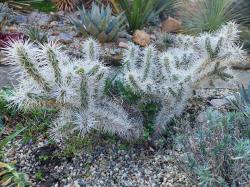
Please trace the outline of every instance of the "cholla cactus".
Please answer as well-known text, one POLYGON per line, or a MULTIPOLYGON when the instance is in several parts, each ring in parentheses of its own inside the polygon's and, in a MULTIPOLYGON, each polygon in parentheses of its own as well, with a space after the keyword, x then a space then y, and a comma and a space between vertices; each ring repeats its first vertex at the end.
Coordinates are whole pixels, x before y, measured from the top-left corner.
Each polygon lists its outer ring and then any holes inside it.
POLYGON ((28 41, 22 42, 12 42, 5 52, 6 60, 11 64, 15 65, 16 71, 19 75, 19 86, 14 89, 13 94, 7 98, 10 103, 10 106, 26 110, 41 105, 49 105, 54 104, 60 109, 60 113, 53 126, 50 131, 53 138, 58 141, 61 141, 74 133, 78 133, 83 136, 93 129, 120 135, 121 137, 130 139, 139 137, 141 130, 140 121, 130 118, 125 110, 119 105, 107 98, 103 93, 106 78, 108 75, 108 69, 100 62, 99 58, 100 48, 98 43, 92 39, 88 39, 83 46, 85 57, 84 59, 73 59, 66 55, 60 46, 56 43, 51 42, 40 46, 34 45, 28 41))
POLYGON ((160 131, 166 127, 166 125, 173 117, 182 113, 185 107, 187 101, 192 95, 194 89, 196 89, 203 80, 211 80, 220 79, 227 80, 232 77, 230 74, 230 67, 231 63, 236 63, 243 60, 244 54, 240 47, 235 44, 238 38, 238 31, 237 26, 231 22, 221 28, 218 32, 212 33, 204 33, 197 37, 178 35, 174 38, 174 47, 170 48, 167 52, 161 53, 157 52, 154 46, 150 46, 141 52, 136 45, 131 45, 124 55, 124 81, 136 91, 144 96, 144 100, 157 102, 161 105, 161 109, 158 114, 155 121, 156 128, 160 131))

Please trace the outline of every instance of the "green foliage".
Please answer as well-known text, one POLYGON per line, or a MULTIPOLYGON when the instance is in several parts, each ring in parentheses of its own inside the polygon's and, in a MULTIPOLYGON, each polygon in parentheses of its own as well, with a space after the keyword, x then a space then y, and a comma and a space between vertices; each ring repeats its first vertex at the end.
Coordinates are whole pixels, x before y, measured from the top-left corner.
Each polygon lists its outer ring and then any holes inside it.
POLYGON ((105 7, 104 5, 100 6, 94 3, 93 2, 91 10, 86 10, 84 6, 80 10, 79 8, 80 14, 80 20, 75 19, 71 19, 72 24, 74 24, 75 28, 82 34, 85 36, 89 35, 94 37, 100 41, 101 43, 108 42, 115 40, 118 34, 124 27, 124 22, 125 20, 123 14, 119 14, 118 16, 113 16, 112 14, 112 10, 109 6, 105 7))
POLYGON ((41 32, 39 28, 34 27, 30 27, 28 28, 23 32, 25 32, 25 36, 26 34, 32 42, 43 43, 47 42, 48 37, 46 33, 41 32))
POLYGON ((44 1, 33 2, 31 5, 33 9, 37 9, 42 12, 55 12, 56 10, 56 8, 54 4, 49 0, 42 0, 44 1))
POLYGON ((119 3, 122 9, 125 13, 128 23, 129 27, 129 31, 133 32, 137 29, 141 29, 145 24, 157 16, 163 11, 172 9, 176 1, 172 0, 132 0, 134 1, 126 0, 120 0, 119 3))
POLYGON ((183 23, 183 30, 185 33, 192 34, 196 35, 202 32, 208 32, 217 30, 222 25, 231 20, 237 15, 237 12, 233 11, 232 6, 233 0, 198 0, 194 3, 187 2, 183 2, 183 5, 181 11, 180 10, 181 15, 181 19, 183 23))
POLYGON ((3 127, 9 124, 4 124, 4 116, 5 116, 9 119, 9 123, 11 123, 15 122, 17 132, 21 131, 22 140, 25 144, 26 143, 30 142, 31 140, 35 141, 38 136, 41 132, 46 132, 53 119, 55 114, 57 113, 57 109, 49 108, 37 108, 30 111, 21 111, 17 112, 14 110, 8 107, 8 103, 5 99, 6 96, 12 94, 12 90, 8 88, 5 88, 0 91, 0 129, 3 129, 3 127))
POLYGON ((238 13, 236 18, 238 23, 239 23, 244 26, 250 28, 250 19, 249 15, 250 9, 250 1, 248 0, 238 0, 233 2, 233 8, 232 6, 233 11, 238 13))
POLYGON ((158 110, 158 105, 155 103, 144 103, 142 100, 141 96, 133 90, 130 86, 126 85, 121 81, 120 80, 116 80, 113 85, 113 86, 108 89, 111 89, 113 93, 114 92, 126 103, 131 106, 134 106, 139 109, 142 114, 144 118, 144 131, 143 138, 144 140, 148 140, 154 132, 154 121, 155 115, 158 110))
POLYGON ((117 80, 116 82, 115 80, 114 87, 112 89, 116 90, 124 101, 130 104, 136 103, 140 98, 140 96, 134 92, 132 88, 123 84, 121 81, 117 80))
POLYGON ((15 168, 10 164, 5 163, 1 162, 0 163, 0 179, 1 177, 0 184, 2 186, 13 186, 22 187, 29 186, 28 177, 26 174, 19 172, 17 172, 15 168))
POLYGON ((41 181, 44 179, 44 173, 41 171, 37 171, 35 174, 35 176, 36 180, 41 181))
POLYGON ((25 130, 25 128, 21 128, 23 129, 18 130, 7 136, 1 140, 0 141, 0 158, 4 157, 3 156, 3 152, 2 154, 3 149, 9 142, 17 137, 21 132, 25 130))
POLYGON ((83 137, 85 138, 76 135, 66 140, 62 149, 58 155, 60 157, 72 158, 78 153, 85 148, 90 151, 91 149, 92 151, 92 143, 93 143, 90 137, 83 137))
POLYGON ((57 109, 47 109, 39 108, 28 112, 24 112, 20 114, 22 116, 23 120, 23 122, 16 124, 17 128, 27 127, 27 128, 22 134, 22 142, 24 143, 28 143, 31 141, 36 141, 38 136, 42 134, 45 136, 47 136, 47 134, 46 133, 50 126, 50 125, 52 122, 56 113, 57 113, 57 109))
POLYGON ((178 144, 184 152, 183 156, 179 161, 179 166, 187 172, 191 180, 196 184, 198 183, 201 186, 247 186, 249 179, 250 148, 250 141, 249 137, 245 137, 243 131, 244 131, 243 126, 241 123, 242 115, 231 113, 225 115, 214 111, 208 113, 208 122, 194 129, 188 128, 178 139, 178 144))

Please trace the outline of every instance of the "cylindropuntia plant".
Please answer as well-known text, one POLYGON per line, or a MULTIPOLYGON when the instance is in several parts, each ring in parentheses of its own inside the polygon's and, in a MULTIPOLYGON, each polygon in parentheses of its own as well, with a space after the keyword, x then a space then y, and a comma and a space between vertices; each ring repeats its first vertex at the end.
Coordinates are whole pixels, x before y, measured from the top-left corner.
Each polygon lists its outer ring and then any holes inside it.
POLYGON ((128 113, 117 103, 116 103, 103 94, 105 86, 106 78, 108 75, 108 68, 103 65, 99 60, 100 46, 94 39, 88 39, 83 46, 85 56, 84 59, 72 59, 66 55, 60 46, 52 42, 40 46, 34 45, 28 41, 24 42, 13 42, 5 51, 6 61, 16 66, 19 77, 19 86, 14 89, 13 94, 7 98, 11 106, 18 109, 26 110, 34 107, 43 105, 47 106, 56 105, 60 110, 59 115, 50 131, 53 138, 57 141, 62 141, 73 134, 78 133, 82 136, 94 130, 117 134, 124 138, 131 139, 139 137, 142 131, 140 121, 129 117, 128 113))
POLYGON ((238 35, 239 31, 234 23, 230 22, 215 33, 204 33, 197 37, 178 35, 173 38, 174 45, 167 52, 161 53, 157 52, 154 46, 150 46, 142 51, 135 45, 131 45, 124 56, 123 80, 136 92, 142 94, 144 101, 150 102, 155 101, 161 105, 161 109, 156 117, 155 124, 156 129, 160 132, 165 128, 167 123, 174 117, 182 113, 188 100, 193 95, 193 90, 197 89, 200 84, 203 80, 214 80, 218 79, 227 80, 231 78, 230 71, 231 63, 240 62, 244 59, 245 52, 235 44, 239 37, 238 35))
POLYGON ((99 40, 101 43, 115 40, 119 32, 123 29, 125 24, 124 23, 125 19, 122 14, 117 15, 119 16, 113 16, 112 14, 112 10, 109 5, 107 7, 96 5, 98 4, 93 3, 92 6, 91 10, 86 10, 84 6, 80 10, 79 8, 80 14, 80 20, 71 18, 71 21, 79 32, 85 36, 91 35, 92 36, 99 40))

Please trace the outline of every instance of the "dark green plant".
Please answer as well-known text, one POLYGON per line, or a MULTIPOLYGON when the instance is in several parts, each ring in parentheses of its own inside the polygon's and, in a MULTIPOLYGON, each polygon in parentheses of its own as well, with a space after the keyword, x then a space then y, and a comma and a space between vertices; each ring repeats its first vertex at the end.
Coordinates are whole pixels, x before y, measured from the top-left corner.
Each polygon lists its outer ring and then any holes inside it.
POLYGON ((126 16, 128 23, 129 27, 129 31, 133 32, 137 29, 141 29, 145 24, 157 16, 163 11, 172 9, 175 3, 175 0, 132 0, 134 1, 128 0, 120 0, 119 3, 126 16))
POLYGON ((35 175, 36 180, 41 181, 44 179, 44 173, 43 172, 39 170, 39 171, 36 172, 35 175))
POLYGON ((178 144, 184 152, 184 155, 179 160, 179 164, 180 168, 185 170, 189 177, 195 184, 199 184, 199 186, 213 187, 214 186, 249 186, 250 172, 249 168, 250 160, 250 142, 249 138, 244 136, 242 126, 240 123, 242 116, 233 113, 231 114, 221 114, 215 111, 210 111, 208 114, 208 122, 194 129, 188 128, 178 139, 178 144))
POLYGON ((0 184, 2 186, 8 186, 8 187, 12 186, 23 187, 28 186, 30 185, 28 181, 28 176, 26 174, 16 171, 15 167, 11 164, 7 164, 7 163, 0 162, 0 179, 1 177, 0 184))
POLYGON ((100 6, 94 3, 93 2, 91 10, 86 10, 84 6, 80 9, 79 8, 80 14, 80 20, 71 18, 71 21, 74 25, 77 30, 78 31, 85 36, 92 36, 99 40, 101 43, 108 42, 115 40, 119 32, 125 27, 124 22, 125 20, 123 14, 120 14, 117 16, 112 15, 112 10, 109 5, 106 7, 103 5, 100 6))
POLYGON ((238 15, 237 11, 233 10, 232 6, 233 0, 198 0, 192 3, 185 1, 183 1, 182 9, 181 9, 180 13, 183 26, 183 30, 185 33, 192 34, 196 35, 202 32, 208 32, 217 30, 222 25, 238 16, 238 15))
POLYGON ((40 29, 35 27, 30 27, 26 29, 24 33, 26 34, 24 35, 27 35, 32 42, 44 43, 47 42, 48 38, 47 34, 40 31, 40 29))
POLYGON ((92 141, 90 137, 87 137, 83 138, 76 135, 77 136, 73 136, 65 141, 64 145, 61 151, 58 156, 62 157, 71 158, 72 158, 84 148, 87 148, 87 150, 91 150, 92 148, 92 141))
POLYGON ((242 25, 246 27, 250 28, 250 19, 249 15, 250 9, 250 1, 248 0, 238 0, 233 2, 233 6, 232 7, 233 11, 238 13, 236 17, 236 21, 242 25))
MULTIPOLYGON (((23 128, 19 130, 18 130, 7 136, 1 140, 0 141, 0 158, 3 158, 4 154, 3 156, 3 149, 10 141, 14 139, 22 132, 27 128, 23 128)), ((2 134, 2 130, 0 133, 1 134, 2 134)))
MULTIPOLYGON (((1 177, 0 184, 2 186, 10 186, 14 184, 19 187, 23 187, 27 185, 28 184, 27 180, 27 176, 23 173, 17 172, 13 166, 11 164, 0 162, 0 179, 1 177)), ((0 140, 0 159, 3 159, 4 155, 3 153, 3 149, 7 144, 18 136, 21 132, 25 130, 25 128, 23 128, 21 129, 16 131, 0 140)), ((4 130, 1 130, 0 135, 2 135, 3 131, 4 130)))
POLYGON ((56 8, 54 4, 49 0, 42 0, 44 1, 33 2, 31 5, 33 9, 37 9, 42 12, 55 12, 56 10, 56 8))

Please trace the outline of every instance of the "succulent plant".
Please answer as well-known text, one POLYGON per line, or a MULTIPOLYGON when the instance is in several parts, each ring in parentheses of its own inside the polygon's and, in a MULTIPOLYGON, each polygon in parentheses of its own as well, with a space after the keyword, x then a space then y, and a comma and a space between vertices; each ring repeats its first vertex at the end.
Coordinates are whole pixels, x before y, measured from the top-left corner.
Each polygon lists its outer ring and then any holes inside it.
POLYGON ((177 158, 180 169, 185 171, 190 180, 196 185, 204 187, 221 186, 225 187, 228 186, 249 186, 249 182, 250 178, 249 174, 250 154, 250 139, 245 136, 245 129, 241 129, 240 116, 234 113, 220 113, 217 111, 209 111, 207 121, 197 127, 193 128, 187 124, 183 134, 177 138, 177 145, 184 153, 182 156, 177 158))
POLYGON ((234 98, 230 98, 229 100, 233 107, 238 111, 243 112, 248 119, 250 119, 250 81, 249 84, 247 88, 246 88, 242 85, 239 86, 239 92, 235 94, 234 93, 234 98))
POLYGON ((32 108, 40 106, 51 106, 51 104, 58 107, 60 111, 58 116, 51 128, 50 133, 53 140, 61 142, 77 134, 84 136, 89 133, 98 131, 106 133, 114 133, 126 139, 137 139, 142 131, 140 120, 131 117, 121 105, 104 94, 104 91, 107 77, 109 74, 108 68, 103 65, 100 60, 100 44, 93 39, 89 39, 83 45, 84 59, 74 59, 67 55, 57 43, 51 42, 47 44, 34 45, 28 41, 22 42, 12 42, 4 52, 7 62, 14 64, 19 73, 19 85, 14 90, 12 95, 6 97, 7 100, 13 108, 21 110, 29 110, 32 108))
POLYGON ((106 42, 112 41, 116 38, 118 34, 124 27, 124 22, 125 20, 122 13, 117 16, 113 16, 112 13, 110 6, 104 7, 103 5, 101 6, 98 5, 94 3, 93 2, 91 10, 86 10, 84 6, 80 10, 79 8, 80 14, 80 20, 71 18, 71 21, 74 25, 77 30, 85 36, 90 35, 94 37, 100 41, 101 43, 106 42))
POLYGON ((235 45, 239 38, 239 32, 238 27, 234 22, 230 22, 213 33, 204 33, 197 37, 178 35, 173 37, 173 47, 168 48, 167 52, 161 53, 156 50, 154 46, 150 46, 141 51, 138 46, 132 44, 126 52, 124 56, 123 75, 121 79, 137 93, 140 93, 143 99, 143 102, 156 102, 161 106, 158 114, 155 120, 155 126, 159 133, 166 128, 168 123, 176 116, 181 115, 194 90, 199 86, 202 80, 207 81, 212 81, 218 79, 226 81, 233 78, 230 71, 232 64, 241 62, 245 56, 245 52, 239 46, 235 45))
POLYGON ((14 19, 14 13, 12 9, 10 9, 6 3, 0 3, 0 31, 1 31, 3 26, 13 21, 14 19))
POLYGON ((176 1, 174 0, 132 0, 134 1, 128 0, 118 0, 119 4, 121 8, 125 13, 125 15, 127 19, 129 27, 129 31, 133 32, 134 31, 138 29, 141 29, 146 23, 150 21, 157 16, 162 12, 165 10, 172 10, 176 3, 176 1))
POLYGON ((42 43, 47 42, 47 34, 40 31, 38 28, 34 27, 29 27, 31 28, 27 28, 24 33, 26 34, 24 35, 27 35, 31 41, 36 42, 42 43))

